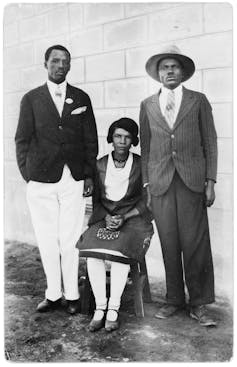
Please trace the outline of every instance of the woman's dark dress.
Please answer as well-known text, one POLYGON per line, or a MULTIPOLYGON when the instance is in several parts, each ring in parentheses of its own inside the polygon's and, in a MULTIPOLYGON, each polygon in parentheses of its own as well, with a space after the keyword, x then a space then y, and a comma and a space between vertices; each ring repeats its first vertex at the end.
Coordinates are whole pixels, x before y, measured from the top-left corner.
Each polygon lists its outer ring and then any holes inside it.
MULTIPOLYGON (((153 234, 153 227, 151 221, 151 214, 147 208, 143 194, 141 171, 140 156, 133 153, 133 161, 129 177, 129 183, 127 191, 124 197, 118 201, 112 201, 106 198, 104 182, 105 182, 106 172, 108 160, 108 154, 97 161, 97 174, 95 184, 95 190, 93 198, 93 213, 89 220, 89 227, 81 236, 77 244, 81 256, 94 257, 90 252, 85 250, 92 249, 103 249, 119 251, 125 256, 138 261, 142 261, 145 251, 144 241, 149 241, 153 234), (127 220, 119 230, 119 234, 118 238, 112 239, 101 239, 97 237, 98 228, 105 228, 105 216, 108 214, 112 215, 125 214, 136 207, 140 214, 127 220)), ((110 255, 97 252, 96 257, 110 259, 110 255)))

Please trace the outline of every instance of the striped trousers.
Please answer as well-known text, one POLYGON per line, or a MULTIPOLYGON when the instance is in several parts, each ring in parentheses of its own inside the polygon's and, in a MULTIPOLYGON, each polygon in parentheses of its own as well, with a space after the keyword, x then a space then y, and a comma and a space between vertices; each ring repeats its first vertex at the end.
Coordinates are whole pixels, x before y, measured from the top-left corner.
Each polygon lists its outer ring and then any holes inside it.
POLYGON ((166 276, 167 302, 174 305, 181 305, 185 303, 185 296, 184 285, 186 284, 189 295, 189 302, 191 306, 206 304, 214 302, 215 298, 214 293, 214 277, 212 255, 211 251, 207 210, 204 204, 204 193, 197 193, 190 190, 183 182, 177 172, 175 172, 172 182, 166 193, 160 196, 152 196, 152 209, 161 244, 166 276))

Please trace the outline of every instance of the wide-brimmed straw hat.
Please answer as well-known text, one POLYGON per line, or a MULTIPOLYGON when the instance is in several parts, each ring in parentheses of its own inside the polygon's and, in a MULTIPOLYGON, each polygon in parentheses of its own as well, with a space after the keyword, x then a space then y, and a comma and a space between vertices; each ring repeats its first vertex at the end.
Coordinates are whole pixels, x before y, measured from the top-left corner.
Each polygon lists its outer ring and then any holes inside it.
POLYGON ((166 47, 161 53, 154 55, 148 59, 148 60, 145 67, 148 74, 154 79, 160 82, 159 74, 158 72, 158 68, 160 61, 164 59, 169 58, 177 59, 180 63, 183 68, 183 78, 182 80, 183 82, 189 79, 193 74, 195 70, 195 65, 192 59, 186 56, 181 54, 181 52, 177 46, 173 45, 166 47))

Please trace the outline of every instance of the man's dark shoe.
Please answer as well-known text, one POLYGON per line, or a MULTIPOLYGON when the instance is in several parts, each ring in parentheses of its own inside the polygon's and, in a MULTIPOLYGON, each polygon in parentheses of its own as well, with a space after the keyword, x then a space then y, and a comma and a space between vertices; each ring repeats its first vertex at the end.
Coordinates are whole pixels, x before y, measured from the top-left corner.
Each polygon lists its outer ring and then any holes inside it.
POLYGON ((55 301, 53 301, 46 299, 45 299, 41 302, 38 304, 37 309, 38 312, 48 312, 54 310, 58 308, 60 308, 61 304, 61 298, 55 301))
POLYGON ((77 313, 80 312, 81 306, 80 302, 80 298, 76 300, 67 300, 67 306, 66 311, 72 315, 77 313))
POLYGON ((216 326, 217 324, 217 322, 210 316, 206 307, 204 306, 206 305, 199 305, 201 306, 197 306, 191 307, 190 312, 190 317, 198 321, 201 326, 206 326, 204 327, 212 326, 216 326))
POLYGON ((165 304, 165 305, 161 307, 155 315, 156 318, 160 319, 164 319, 169 317, 173 315, 178 311, 184 308, 184 306, 183 305, 179 305, 165 304))

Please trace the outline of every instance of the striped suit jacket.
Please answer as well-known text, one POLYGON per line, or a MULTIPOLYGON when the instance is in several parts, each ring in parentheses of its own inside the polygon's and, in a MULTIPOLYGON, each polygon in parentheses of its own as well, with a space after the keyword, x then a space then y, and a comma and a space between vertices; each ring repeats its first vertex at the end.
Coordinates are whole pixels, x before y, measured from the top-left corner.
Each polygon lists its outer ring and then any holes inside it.
POLYGON ((180 108, 176 120, 172 129, 170 128, 161 112, 159 101, 159 93, 151 96, 146 99, 141 103, 140 116, 140 134, 142 166, 143 183, 149 182, 152 195, 157 196, 164 194, 168 189, 176 169, 187 187, 196 192, 203 192, 205 183, 208 178, 216 181, 217 167, 217 138, 210 104, 204 94, 194 91, 189 90, 183 87, 183 95, 180 108))

